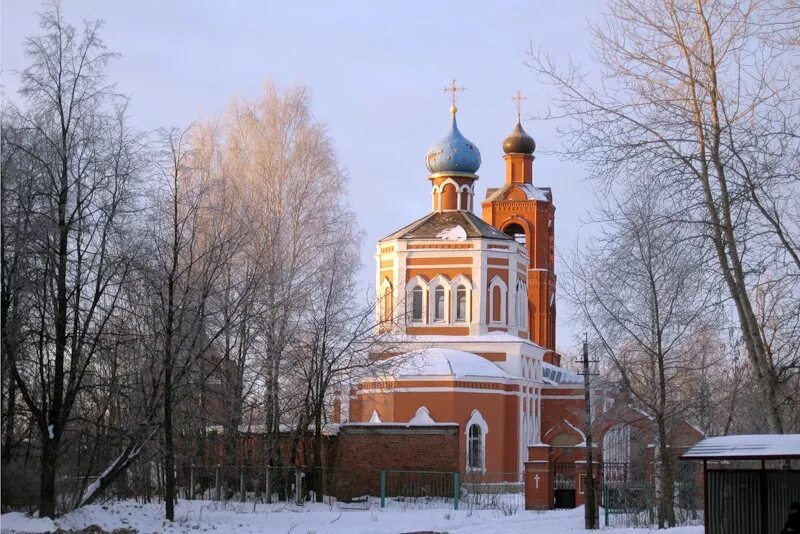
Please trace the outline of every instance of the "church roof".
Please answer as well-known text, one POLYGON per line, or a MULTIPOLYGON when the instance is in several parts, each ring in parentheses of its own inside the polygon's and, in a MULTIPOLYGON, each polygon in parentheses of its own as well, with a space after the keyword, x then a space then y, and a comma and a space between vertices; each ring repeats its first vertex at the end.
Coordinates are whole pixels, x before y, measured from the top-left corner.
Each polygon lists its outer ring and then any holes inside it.
POLYGON ((534 200, 546 202, 552 202, 552 197, 550 188, 540 188, 528 183, 516 183, 512 184, 507 184, 499 188, 488 188, 486 201, 500 201, 505 199, 510 192, 516 188, 522 190, 527 196, 529 200, 534 200))
POLYGON ((575 372, 561 367, 556 366, 547 362, 542 362, 543 372, 543 379, 545 383, 553 385, 568 384, 583 384, 583 378, 575 372))
POLYGON ((448 239, 448 237, 440 237, 440 234, 445 233, 459 226, 464 230, 467 238, 484 238, 506 240, 513 240, 509 236, 498 230, 470 212, 460 210, 458 211, 443 211, 430 213, 388 236, 383 238, 380 242, 397 239, 448 239))
POLYGON ((396 378, 407 376, 444 376, 456 378, 471 377, 476 377, 512 379, 514 378, 497 365, 482 357, 472 353, 453 349, 439 348, 429 348, 411 352, 391 358, 387 363, 391 366, 391 374, 396 378))

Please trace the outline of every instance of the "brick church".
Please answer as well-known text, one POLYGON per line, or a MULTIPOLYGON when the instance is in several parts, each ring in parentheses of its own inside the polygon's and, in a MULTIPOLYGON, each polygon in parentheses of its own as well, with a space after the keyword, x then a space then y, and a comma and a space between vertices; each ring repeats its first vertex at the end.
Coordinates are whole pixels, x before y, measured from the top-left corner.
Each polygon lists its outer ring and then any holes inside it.
POLYGON ((361 382, 350 394, 349 424, 457 424, 459 429, 458 468, 463 471, 522 473, 528 446, 546 441, 570 446, 583 441, 580 426, 583 402, 582 378, 560 366, 560 357, 556 350, 556 279, 554 261, 555 206, 551 189, 534 185, 535 140, 525 132, 519 120, 502 143, 506 170, 504 182, 495 184, 480 205, 482 216, 476 215, 475 187, 481 162, 480 150, 463 135, 457 125, 457 108, 454 102, 450 110, 450 130, 427 151, 426 162, 431 191, 431 212, 378 241, 376 255, 376 282, 380 319, 403 335, 401 346, 388 361, 388 375, 361 382))
MULTIPOLYGON (((521 127, 518 95, 517 123, 502 143, 505 177, 492 184, 480 206, 482 216, 475 215, 475 187, 481 162, 481 152, 458 129, 455 99, 450 110, 450 130, 427 151, 426 162, 431 191, 431 212, 380 240, 376 248, 376 280, 379 321, 402 339, 385 358, 385 371, 351 388, 344 424, 339 427, 337 464, 357 468, 445 470, 471 474, 494 474, 493 481, 525 483, 526 507, 552 508, 556 487, 567 488, 573 506, 583 504, 581 463, 585 461, 583 376, 562 367, 556 348, 556 278, 554 260, 555 205, 551 189, 534 184, 535 140, 521 127), (571 467, 559 474, 556 465, 571 467)), ((597 461, 652 463, 653 451, 650 419, 604 391, 594 391, 593 414, 597 461)), ((676 453, 699 440, 702 434, 684 422, 676 428, 673 443, 676 453)))

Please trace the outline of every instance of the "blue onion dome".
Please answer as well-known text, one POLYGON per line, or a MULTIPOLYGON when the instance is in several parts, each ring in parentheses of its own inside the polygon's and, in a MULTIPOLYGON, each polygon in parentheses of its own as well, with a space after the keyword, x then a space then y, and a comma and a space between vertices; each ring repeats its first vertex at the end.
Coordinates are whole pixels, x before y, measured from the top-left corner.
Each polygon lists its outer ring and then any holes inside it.
POLYGON ((532 137, 525 132, 518 119, 516 126, 512 132, 503 142, 503 151, 507 154, 533 154, 535 147, 535 143, 532 137))
POLYGON ((433 173, 457 172, 474 174, 479 169, 481 162, 481 157, 478 148, 463 136, 457 126, 456 117, 457 107, 452 105, 451 110, 452 120, 451 127, 446 136, 431 146, 426 155, 426 163, 428 170, 433 173))

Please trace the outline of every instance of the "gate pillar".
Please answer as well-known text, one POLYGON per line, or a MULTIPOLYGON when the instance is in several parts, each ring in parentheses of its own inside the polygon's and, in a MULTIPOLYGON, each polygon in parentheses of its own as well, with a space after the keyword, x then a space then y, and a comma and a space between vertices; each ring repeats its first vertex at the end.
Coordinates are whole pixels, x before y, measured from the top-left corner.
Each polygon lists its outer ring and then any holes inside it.
POLYGON ((545 444, 528 446, 528 461, 524 462, 525 506, 526 510, 537 509, 552 509, 554 501, 554 487, 553 483, 554 477, 553 466, 549 458, 550 446, 545 444))
MULTIPOLYGON (((586 465, 586 460, 579 460, 575 462, 575 476, 576 498, 576 506, 582 506, 585 502, 586 465)), ((603 487, 600 483, 600 461, 597 459, 593 459, 592 468, 595 486, 595 502, 600 504, 601 497, 599 488, 603 487)))

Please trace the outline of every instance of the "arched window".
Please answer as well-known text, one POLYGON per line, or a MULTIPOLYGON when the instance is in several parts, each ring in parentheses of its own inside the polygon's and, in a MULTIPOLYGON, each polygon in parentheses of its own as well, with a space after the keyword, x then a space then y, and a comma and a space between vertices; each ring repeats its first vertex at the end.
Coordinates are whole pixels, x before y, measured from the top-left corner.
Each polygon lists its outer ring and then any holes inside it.
POLYGON ((416 286, 412 291, 412 321, 419 322, 423 321, 423 291, 422 287, 416 286))
POLYGON ((389 323, 393 321, 394 312, 393 303, 393 288, 391 283, 388 278, 384 278, 378 293, 379 297, 379 320, 384 323, 389 323))
POLYGON ((456 291, 456 321, 466 321, 467 317, 467 289, 463 286, 459 286, 456 291))
POLYGON ((524 246, 526 245, 526 235, 524 230, 521 225, 514 223, 505 227, 503 231, 507 235, 511 237, 520 244, 524 246))
POLYGON ((505 282, 499 276, 495 276, 489 285, 489 324, 505 324, 507 320, 506 300, 508 292, 508 288, 505 282))
POLYGON ((518 282, 516 301, 516 320, 518 325, 521 330, 528 330, 528 324, 526 311, 528 302, 527 297, 527 286, 522 282, 518 282))
POLYGON ((486 462, 485 458, 486 454, 486 436, 489 430, 488 426, 479 411, 473 410, 470 418, 465 427, 466 447, 467 454, 466 461, 466 467, 468 471, 485 471, 486 462))
POLYGON ((440 204, 441 210, 445 211, 456 210, 458 207, 458 193, 455 186, 451 183, 446 183, 441 190, 441 199, 440 204))
POLYGON ((501 289, 499 286, 495 286, 492 290, 492 315, 491 320, 493 323, 497 323, 501 322, 501 289))
POLYGON ((437 285, 434 291, 434 319, 437 321, 445 321, 445 290, 443 286, 437 285))
POLYGON ((479 425, 474 424, 469 427, 468 440, 468 468, 471 470, 482 470, 484 466, 483 441, 482 431, 479 425))

